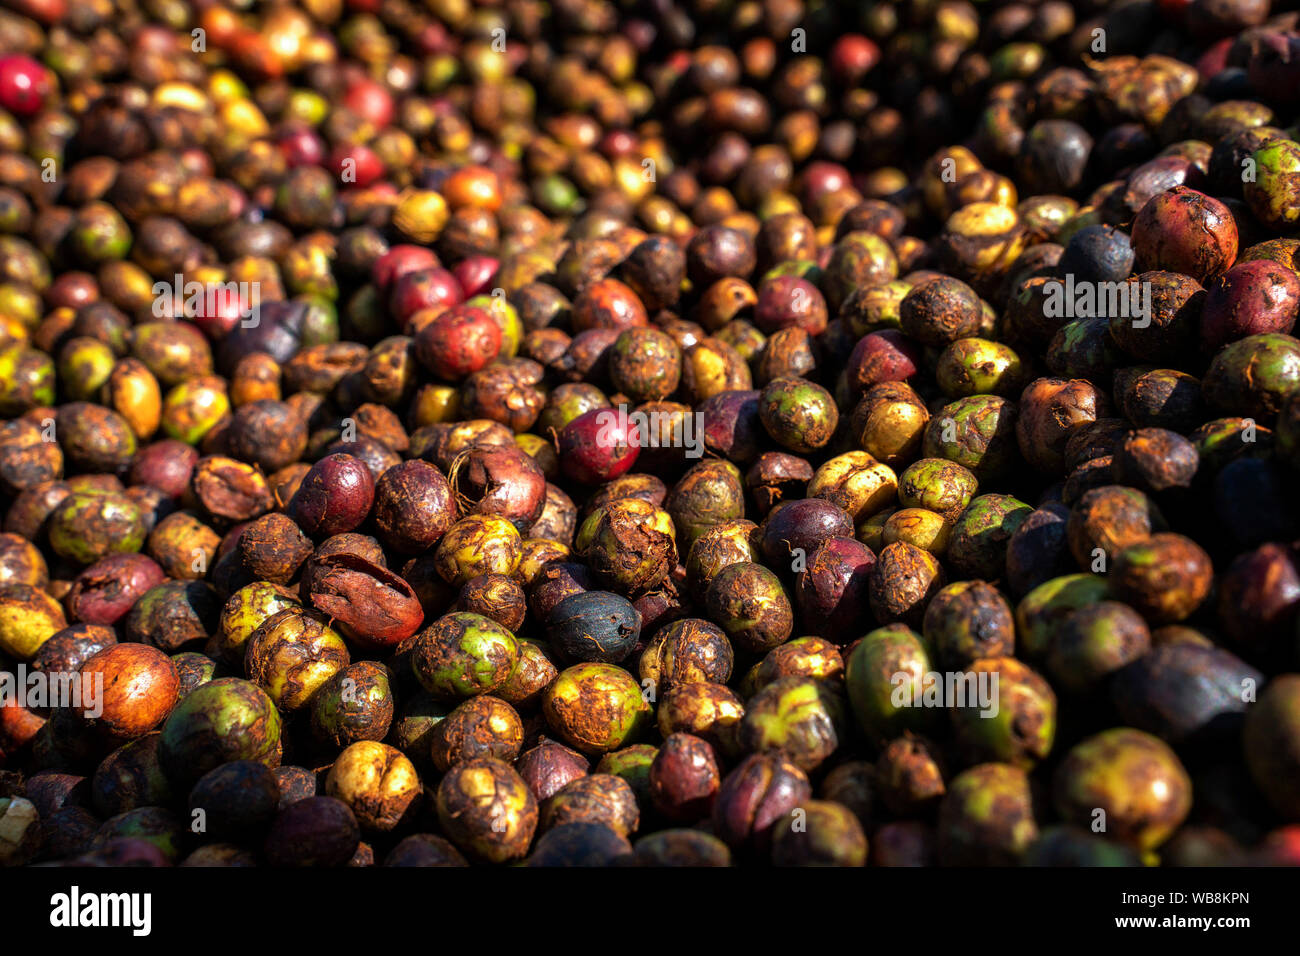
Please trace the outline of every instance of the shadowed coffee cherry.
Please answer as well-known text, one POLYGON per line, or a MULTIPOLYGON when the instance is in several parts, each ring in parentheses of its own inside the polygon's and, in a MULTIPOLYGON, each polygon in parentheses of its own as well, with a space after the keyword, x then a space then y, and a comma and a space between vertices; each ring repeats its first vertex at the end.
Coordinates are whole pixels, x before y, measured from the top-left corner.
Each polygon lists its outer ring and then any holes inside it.
POLYGON ((720 784, 720 776, 712 748, 703 740, 686 733, 674 733, 667 737, 655 757, 650 770, 650 792, 655 808, 672 820, 687 823, 709 816, 720 784))
POLYGON ((909 731, 923 735, 939 719, 929 708, 901 706, 895 694, 896 687, 905 695, 902 702, 922 700, 923 694, 923 677, 932 669, 930 654, 920 635, 903 625, 894 624, 871 631, 852 648, 846 663, 845 682, 853 715, 868 738, 882 743, 909 731), (901 673, 909 678, 904 683, 894 678, 901 673))
POLYGON ((639 671, 642 681, 651 681, 661 695, 679 685, 698 681, 724 683, 730 678, 733 664, 733 650, 724 632, 715 625, 701 619, 687 618, 674 622, 659 630, 654 636, 640 658, 639 671))
POLYGON ((201 777, 189 794, 189 808, 192 815, 198 810, 202 811, 207 833, 211 838, 240 840, 256 835, 276 817, 280 798, 280 789, 273 771, 256 761, 234 761, 216 768, 201 777))
POLYGON ((1038 835, 1035 821, 1028 777, 1023 770, 1004 763, 985 763, 970 768, 957 775, 951 782, 940 806, 938 822, 938 854, 941 864, 959 866, 1016 865, 1038 835))
POLYGON ((1285 819, 1294 820, 1300 817, 1300 787, 1297 783, 1300 764, 1295 746, 1297 732, 1300 728, 1300 676, 1286 673, 1270 681, 1256 704, 1250 705, 1244 729, 1245 757, 1252 777, 1269 802, 1285 819))
POLYGON ((861 825, 848 808, 829 801, 811 800, 802 805, 803 817, 797 827, 792 819, 787 825, 774 828, 772 860, 774 866, 866 866, 868 843, 861 825))
POLYGON ((383 865, 387 867, 457 867, 468 866, 467 862, 454 845, 444 838, 431 834, 412 834, 399 842, 384 859, 383 865))
POLYGON ((159 763, 172 785, 188 788, 209 770, 233 760, 255 760, 273 768, 279 765, 281 753, 280 717, 269 697, 253 683, 238 678, 221 678, 198 687, 174 708, 163 725, 158 754, 159 763))
POLYGON ((996 588, 984 581, 961 581, 947 586, 938 592, 928 606, 923 619, 924 637, 933 649, 940 666, 956 670, 982 658, 1008 656, 1013 653, 1015 632, 1012 611, 996 588))
POLYGON ((790 824, 792 811, 812 797, 812 789, 804 772, 780 752, 752 754, 727 774, 721 784, 713 806, 712 819, 714 832, 736 852, 767 858, 774 829, 790 824))
POLYGON ((360 840, 360 832, 356 818, 345 802, 329 796, 311 796, 285 807, 275 819, 266 838, 263 848, 268 864, 278 867, 340 867, 346 865, 356 851, 360 840))
POLYGON ((1232 267, 1210 287, 1206 296, 1201 326, 1201 345, 1207 349, 1217 349, 1230 342, 1252 335, 1263 333, 1290 333, 1294 328, 1300 307, 1300 276, 1290 269, 1267 260, 1252 260, 1232 267))
POLYGON ((935 855, 934 837, 931 827, 915 820, 885 824, 872 835, 870 850, 870 861, 872 866, 899 866, 922 867, 935 865, 935 855))
POLYGON ((1208 596, 1213 579, 1213 568, 1208 554, 1188 537, 1172 533, 1160 533, 1126 547, 1115 556, 1110 578, 1118 597, 1139 611, 1152 624, 1176 623, 1189 617, 1208 596))

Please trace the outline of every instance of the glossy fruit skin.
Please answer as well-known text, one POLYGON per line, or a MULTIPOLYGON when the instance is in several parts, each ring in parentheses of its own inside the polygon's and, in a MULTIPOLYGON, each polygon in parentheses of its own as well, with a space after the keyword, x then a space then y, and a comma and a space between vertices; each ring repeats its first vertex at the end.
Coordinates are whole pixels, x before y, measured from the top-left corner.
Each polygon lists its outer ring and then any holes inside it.
POLYGON ((1264 333, 1239 339, 1216 353, 1202 381, 1206 403, 1226 414, 1249 416, 1268 421, 1276 415, 1286 396, 1300 377, 1300 343, 1293 337, 1279 333, 1264 333))
POLYGON ((1297 218, 1294 200, 1297 177, 1300 172, 1300 145, 1292 140, 1282 140, 1264 146, 1251 155, 1256 169, 1255 181, 1243 183, 1243 192, 1252 212, 1264 223, 1276 229, 1284 229, 1294 224, 1297 218))
POLYGON ((217 631, 214 637, 215 650, 228 662, 242 665, 245 654, 247 640, 260 625, 277 613, 288 608, 301 606, 295 595, 284 588, 269 582, 255 582, 240 589, 230 596, 222 609, 217 631))
POLYGON ((354 530, 363 522, 370 511, 374 498, 374 480, 369 469, 358 459, 348 454, 333 454, 325 457, 307 473, 289 506, 291 515, 307 534, 321 538, 354 530))
POLYGON ((1104 811, 1107 834, 1142 851, 1153 849, 1169 837, 1185 818, 1191 805, 1191 782, 1179 759, 1165 743, 1147 733, 1127 728, 1114 728, 1089 738, 1072 748, 1057 769, 1053 786, 1055 805, 1063 820, 1090 827, 1097 810, 1104 811))
POLYGON ((1215 278, 1229 268, 1236 258, 1238 247, 1238 228, 1226 206, 1214 199, 1187 187, 1177 186, 1152 198, 1137 215, 1133 227, 1133 242, 1139 265, 1146 269, 1166 269, 1187 275, 1200 282, 1215 278))
POLYGON ((42 65, 31 57, 20 54, 10 54, 0 58, 0 106, 19 116, 33 116, 42 109, 50 92, 50 84, 47 71, 42 65))
POLYGON ((123 740, 141 736, 153 729, 166 718, 176 703, 179 690, 179 677, 171 659, 155 648, 142 644, 122 643, 109 646, 88 659, 80 669, 82 681, 101 688, 100 714, 86 718, 89 726, 113 739, 123 740))
POLYGON ((515 763, 515 768, 540 803, 562 790, 570 783, 586 775, 590 767, 589 759, 558 742, 544 738, 537 745, 521 754, 515 763))
POLYGON ((950 700, 949 711, 958 746, 968 761, 995 760, 1028 770, 1049 756, 1054 745, 1057 725, 1057 697, 1051 685, 1034 670, 1011 656, 977 660, 966 669, 966 675, 973 675, 973 686, 968 676, 965 687, 975 686, 975 701, 968 690, 964 707, 950 700), (996 700, 996 713, 980 696, 981 680, 994 689, 990 696, 996 700))
POLYGON ((902 382, 917 374, 922 362, 921 352, 913 342, 899 331, 889 329, 868 333, 856 344, 848 362, 850 381, 858 395, 863 394, 882 382, 902 382))
MULTIPOLYGON (((126 707, 123 680, 106 689, 102 723, 33 704, 0 706, 0 796, 25 784, 45 833, 34 864, 250 864, 394 865, 731 863, 743 864, 1278 864, 1300 860, 1292 796, 1295 732, 1288 674, 1300 659, 1300 341, 1294 337, 1300 184, 1297 16, 1260 0, 1168 0, 1111 10, 1065 4, 812 5, 810 24, 830 45, 787 61, 783 46, 800 4, 512 4, 468 18, 456 1, 418 13, 378 0, 279 5, 198 8, 216 59, 174 57, 192 23, 168 2, 106 22, 104 1, 3 0, 0 113, 0 672, 71 672, 137 656, 162 690, 126 707), (1153 852, 1050 806, 1051 775, 1112 724, 1163 740, 1195 779, 1195 805, 1153 852), (452 799, 438 821, 437 782, 478 757, 516 765, 540 819, 503 852, 495 813, 452 799), (793 766, 809 787, 768 826, 721 818, 733 764, 793 766), (1063 277, 1151 294, 1151 315, 1047 315, 1048 289, 1063 277), (210 777, 248 787, 249 824, 223 833, 220 792, 200 796, 221 841, 198 848, 182 811, 210 777), (936 674, 998 679, 997 715, 923 696, 936 674), (194 699, 256 670, 200 709, 220 729, 192 747, 164 740, 194 699), (374 482, 372 503, 318 477, 329 456, 349 455, 374 482), (573 427, 590 412, 658 415, 600 438, 573 427), (275 815, 328 790, 343 799, 271 825, 268 774, 279 791, 275 815), (284 724, 282 771, 243 724, 284 724), (618 606, 614 628, 551 613, 585 603, 618 606), (1077 59, 1101 21, 1125 55, 1077 59), (251 288, 187 301, 168 278, 251 288), (393 815, 388 768, 422 792, 393 815), (482 646, 465 647, 462 614, 483 618, 482 646), (511 28, 506 57, 488 48, 496 20, 511 28)), ((1146 790, 1115 780, 1125 755, 1075 770, 1117 804, 1146 790)), ((27 812, 5 861, 32 850, 27 812)), ((1106 806, 1126 827, 1151 815, 1106 806)))
POLYGON ((1032 590, 1022 599, 1016 610, 1017 634, 1020 649, 1029 660, 1039 659, 1046 654, 1053 634, 1060 621, 1076 609, 1107 598, 1111 595, 1110 581, 1101 576, 1080 573, 1064 575, 1050 579, 1032 590))
POLYGON ((635 422, 613 410, 605 409, 592 409, 569 422, 560 433, 558 440, 562 472, 571 480, 587 484, 596 484, 616 478, 630 471, 640 451, 640 434, 635 422))
POLYGON ((232 760, 255 760, 272 768, 279 766, 281 753, 281 718, 271 700, 256 684, 237 678, 221 678, 198 687, 174 708, 163 725, 159 751, 159 762, 167 776, 177 786, 186 788, 210 770, 232 760))
POLYGON ((29 660, 38 653, 43 644, 65 627, 67 623, 62 609, 57 602, 43 591, 26 584, 10 584, 0 591, 0 650, 19 660, 29 660))
POLYGON ((522 541, 512 522, 496 515, 467 515, 450 527, 437 544, 433 558, 435 568, 444 581, 455 587, 462 587, 481 574, 514 574, 522 556, 522 541))
POLYGON ((819 621, 822 632, 833 640, 844 642, 857 630, 869 609, 869 577, 875 562, 875 555, 870 549, 852 538, 832 538, 810 556, 808 565, 799 575, 794 592, 801 612, 806 618, 819 621))
POLYGON ((694 821, 709 816, 720 781, 720 776, 713 750, 705 741, 686 733, 674 733, 667 736, 658 751, 650 768, 650 796, 656 809, 669 818, 682 822, 694 821))
POLYGON ((1151 622, 1157 624, 1175 623, 1189 617, 1208 595, 1213 577, 1213 569, 1208 555, 1190 539, 1177 534, 1161 533, 1125 548, 1116 556, 1113 576, 1116 595, 1134 607, 1151 622))

